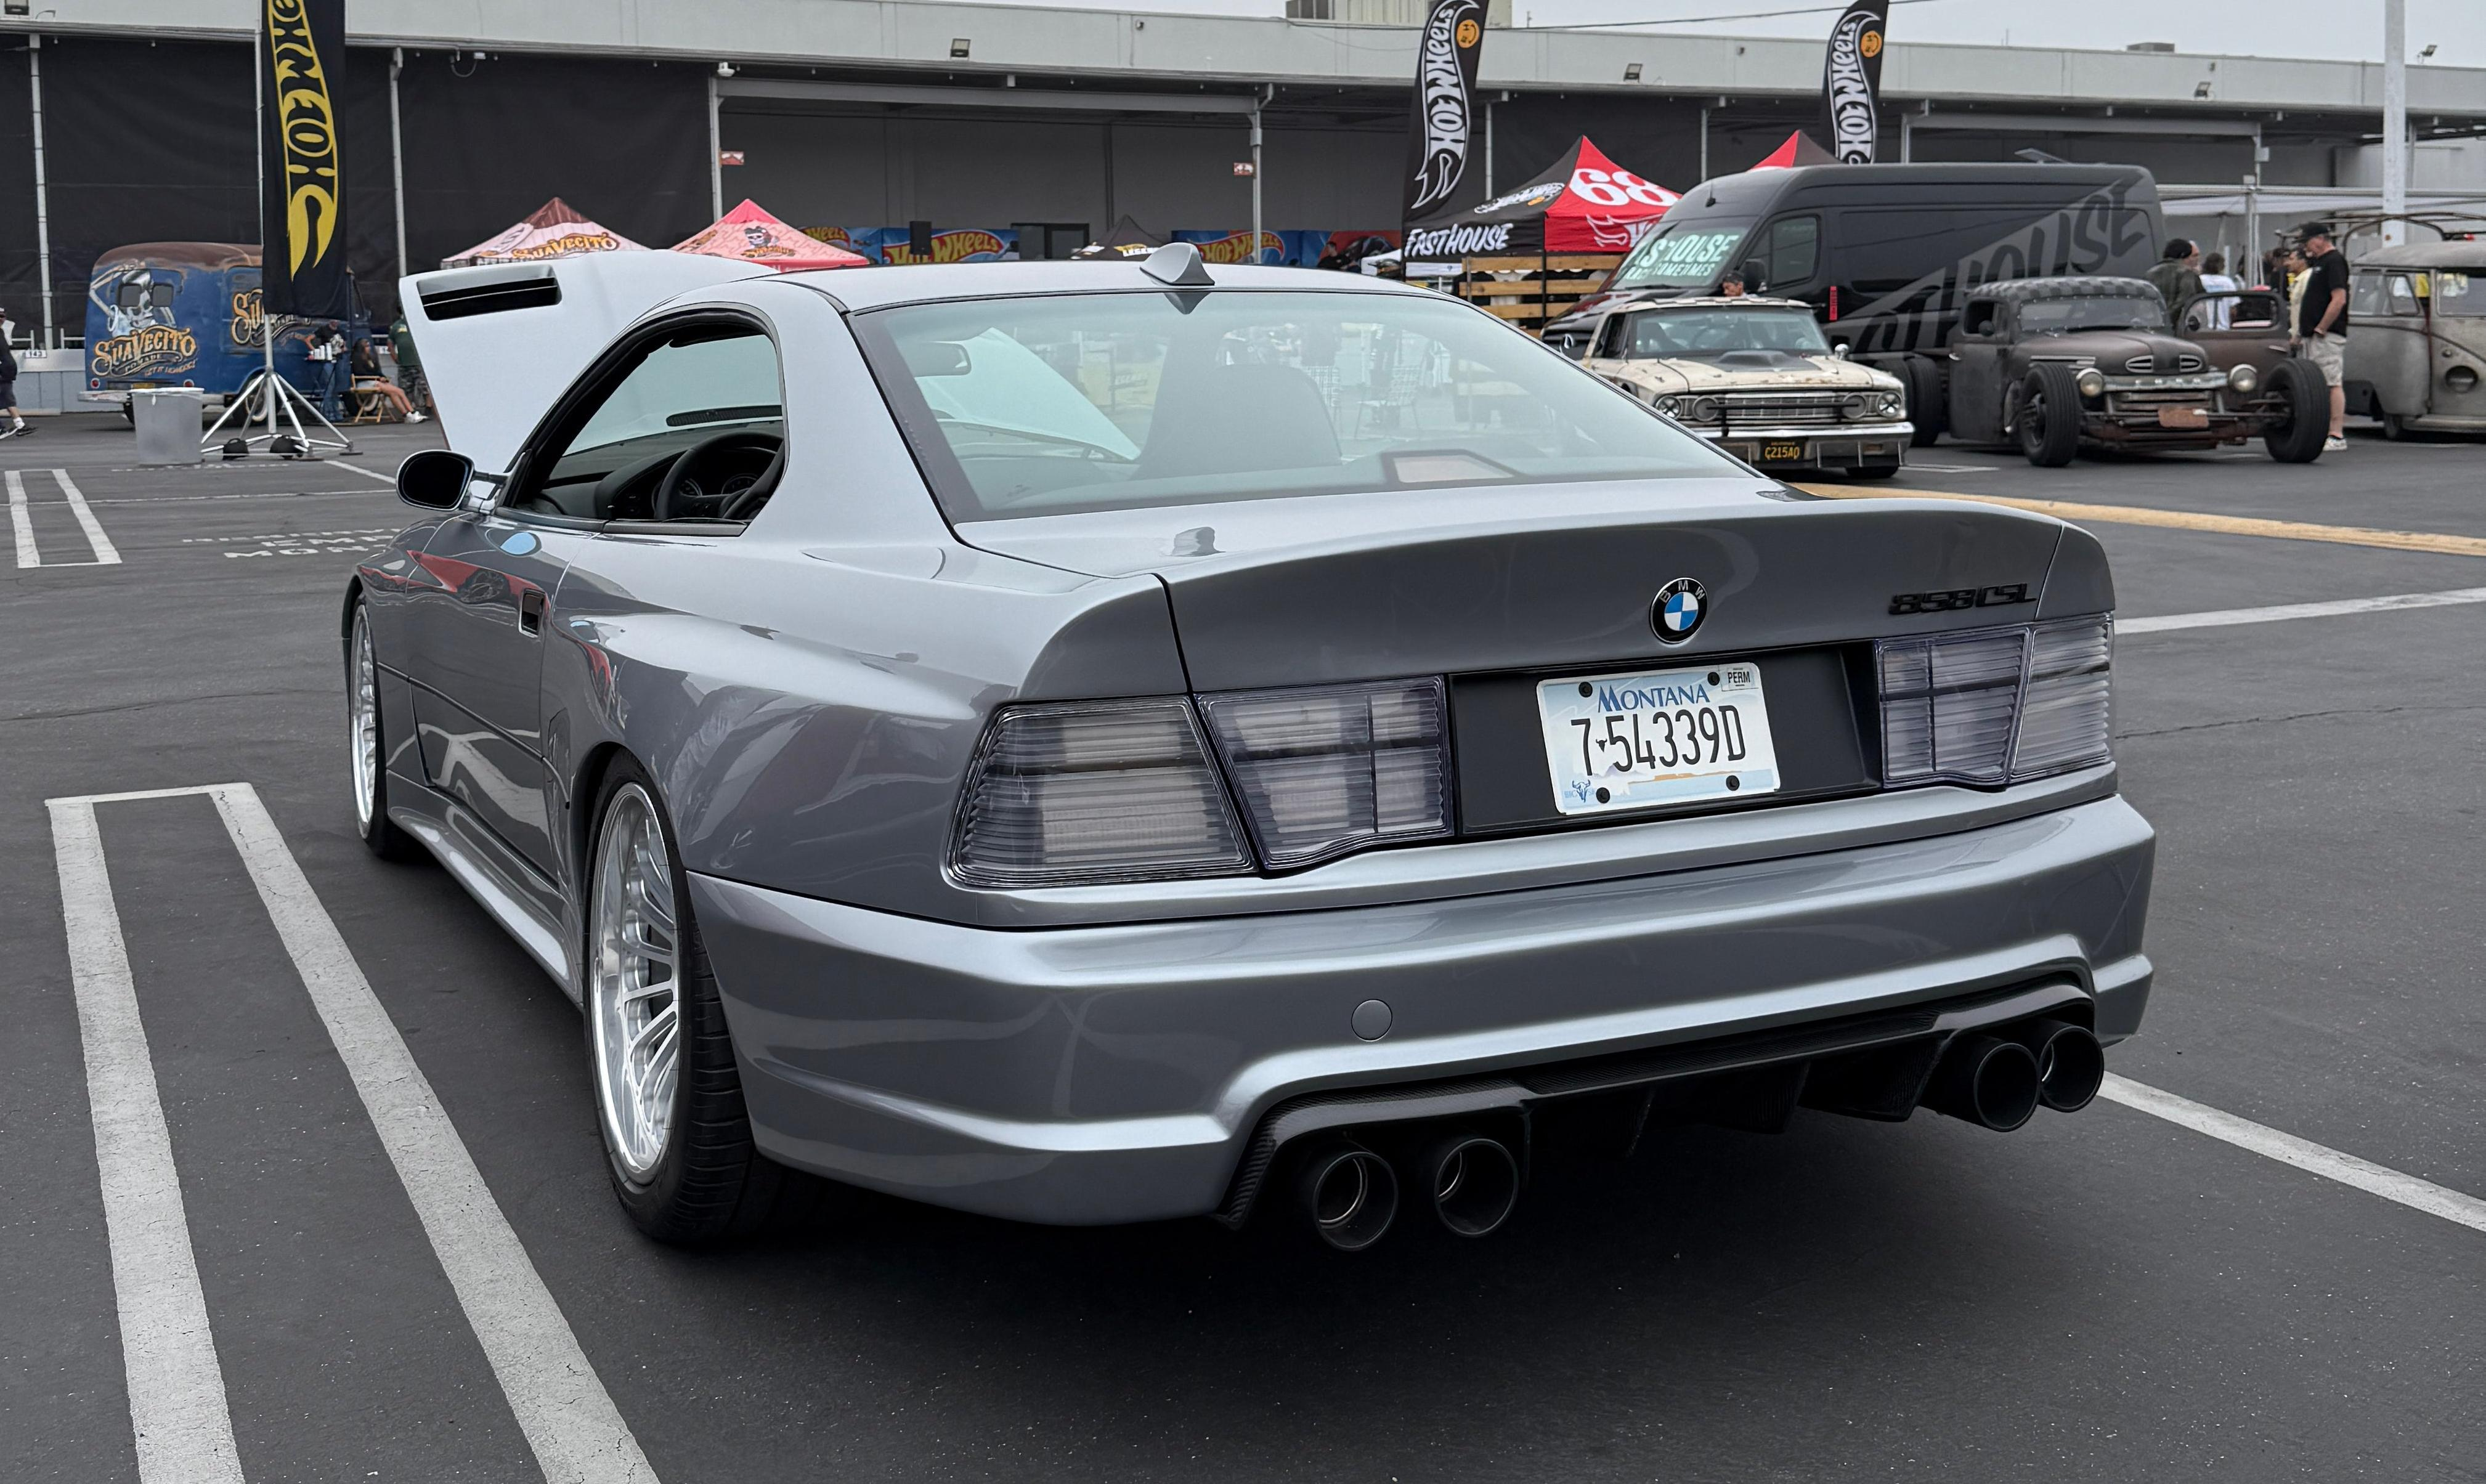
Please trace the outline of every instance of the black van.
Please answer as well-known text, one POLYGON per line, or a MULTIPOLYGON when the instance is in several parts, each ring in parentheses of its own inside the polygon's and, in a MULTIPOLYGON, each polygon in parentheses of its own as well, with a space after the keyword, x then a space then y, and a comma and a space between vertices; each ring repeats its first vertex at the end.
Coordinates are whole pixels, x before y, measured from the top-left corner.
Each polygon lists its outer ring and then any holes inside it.
POLYGON ((1913 408, 1940 405, 1940 361, 1968 290, 1984 282, 2063 274, 2142 276, 2158 258, 2166 231, 2153 178, 2144 168, 2109 165, 1939 163, 1809 166, 1722 177, 1691 188, 1612 273, 1600 292, 1544 329, 1544 340, 1578 359, 1601 312, 1619 299, 1711 295, 1725 277, 1740 271, 1748 293, 1801 300, 1812 306, 1833 344, 1904 377, 1913 408))

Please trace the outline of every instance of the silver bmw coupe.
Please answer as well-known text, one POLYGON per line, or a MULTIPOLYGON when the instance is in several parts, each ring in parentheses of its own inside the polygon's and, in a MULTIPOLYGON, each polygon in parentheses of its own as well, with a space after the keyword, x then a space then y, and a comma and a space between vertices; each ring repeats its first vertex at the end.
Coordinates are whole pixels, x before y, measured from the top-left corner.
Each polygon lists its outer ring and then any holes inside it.
POLYGON ((1894 1121, 1924 1106, 2001 1131, 2095 1095, 2109 1044, 2138 1030, 2153 975, 2141 942, 2154 834, 2119 795, 2110 745, 2111 576, 2095 539, 2052 518, 1950 501, 1814 499, 1757 474, 1517 331, 1445 296, 1340 274, 1206 265, 1181 244, 1144 260, 786 273, 656 252, 428 274, 409 280, 407 311, 456 451, 413 454, 398 485, 427 516, 355 571, 341 606, 355 810, 375 852, 436 858, 581 1005, 602 1138, 619 1198, 648 1234, 689 1242, 749 1228, 794 1168, 956 1208, 1057 1224, 1271 1213, 1348 1250, 1372 1245, 1404 1214, 1481 1236, 1521 1197, 1532 1141, 1630 1150, 1647 1128, 1691 1121, 1776 1131, 1803 1108, 1894 1121))

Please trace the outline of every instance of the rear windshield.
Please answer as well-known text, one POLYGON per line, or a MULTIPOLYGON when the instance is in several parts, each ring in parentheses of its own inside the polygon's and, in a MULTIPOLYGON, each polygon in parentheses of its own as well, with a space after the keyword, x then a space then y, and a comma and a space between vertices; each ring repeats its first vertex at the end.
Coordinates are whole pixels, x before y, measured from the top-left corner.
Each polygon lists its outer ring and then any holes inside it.
POLYGON ((1716 282, 1730 254, 1750 230, 1750 221, 1722 222, 1706 217, 1671 225, 1662 223, 1627 256, 1606 287, 1613 290, 1653 288, 1706 288, 1716 282))
POLYGON ((1722 476, 1739 467, 1545 347, 1454 300, 1402 292, 1152 291, 1036 296, 912 305, 857 316, 854 323, 917 456, 953 522, 1235 500, 1487 483, 1722 476))

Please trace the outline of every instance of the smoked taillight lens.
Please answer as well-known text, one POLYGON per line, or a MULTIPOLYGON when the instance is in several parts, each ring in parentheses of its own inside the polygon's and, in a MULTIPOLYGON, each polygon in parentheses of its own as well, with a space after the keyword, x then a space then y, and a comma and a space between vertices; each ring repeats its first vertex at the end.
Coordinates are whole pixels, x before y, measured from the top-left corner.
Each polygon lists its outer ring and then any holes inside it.
POLYGON ((1222 758, 1235 785, 1261 859, 1273 869, 1296 868, 1369 846, 1450 834, 1450 777, 1443 680, 1429 677, 1387 683, 1213 694, 1200 698, 1222 758))
POLYGON ((964 883, 992 887, 1051 886, 1237 874, 1252 868, 1239 822, 1205 748, 1188 700, 1167 699, 1011 706, 997 713, 971 766, 952 843, 950 868, 964 883))
POLYGON ((2001 630, 1879 642, 1876 646, 1880 680, 1884 782, 1892 786, 1943 781, 1991 785, 2105 762, 2111 757, 2111 620, 2102 618, 2001 630))

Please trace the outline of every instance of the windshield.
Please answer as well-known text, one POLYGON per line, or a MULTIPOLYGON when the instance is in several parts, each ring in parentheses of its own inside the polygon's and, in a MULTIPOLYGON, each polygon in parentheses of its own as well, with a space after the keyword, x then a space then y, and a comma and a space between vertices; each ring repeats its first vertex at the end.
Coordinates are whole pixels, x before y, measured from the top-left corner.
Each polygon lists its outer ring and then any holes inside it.
POLYGON ((2091 330, 2128 330, 2166 331, 2169 325, 2165 302, 2154 296, 2098 295, 2026 301, 2019 308, 2020 332, 2024 338, 2066 334, 2091 330))
POLYGON ((1797 310, 1740 310, 1711 308, 1643 311, 1632 316, 1626 354, 1632 358, 1703 358, 1740 350, 1774 350, 1801 354, 1830 354, 1830 348, 1810 313, 1797 310))
POLYGON ((1720 223, 1706 218, 1698 223, 1663 224, 1625 258, 1607 288, 1614 289, 1651 288, 1706 288, 1715 282, 1722 266, 1749 230, 1750 222, 1720 223))
POLYGON ((1733 464, 1555 353, 1455 301, 1405 292, 1228 292, 1073 294, 912 305, 858 316, 854 322, 917 455, 953 522, 1246 499, 1513 481, 1712 477, 1733 472, 1733 464))

